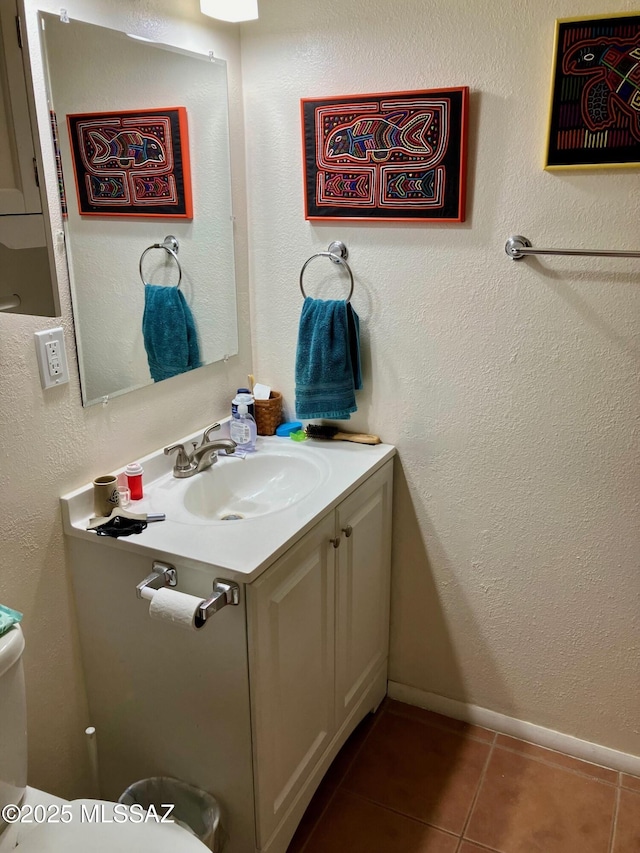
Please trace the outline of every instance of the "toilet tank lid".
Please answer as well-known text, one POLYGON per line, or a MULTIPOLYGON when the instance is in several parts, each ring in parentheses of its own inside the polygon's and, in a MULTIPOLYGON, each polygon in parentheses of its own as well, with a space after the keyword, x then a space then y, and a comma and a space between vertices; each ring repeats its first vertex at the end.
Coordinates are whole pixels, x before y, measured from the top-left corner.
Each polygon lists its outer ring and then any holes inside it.
POLYGON ((23 633, 19 625, 15 625, 0 637, 0 678, 21 657, 25 644, 23 633))

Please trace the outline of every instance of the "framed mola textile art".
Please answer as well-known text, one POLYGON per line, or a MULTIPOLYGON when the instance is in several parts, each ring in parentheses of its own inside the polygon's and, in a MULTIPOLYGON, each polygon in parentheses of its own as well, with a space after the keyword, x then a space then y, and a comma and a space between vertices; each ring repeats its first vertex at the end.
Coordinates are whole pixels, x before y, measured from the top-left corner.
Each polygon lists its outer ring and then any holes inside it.
POLYGON ((80 215, 192 218, 192 204, 187 117, 185 107, 67 115, 80 215))
POLYGON ((556 23, 556 31, 547 152, 545 169, 559 169, 612 166, 640 166, 640 15, 624 14, 585 18, 559 19, 556 23))
POLYGON ((305 217, 310 219, 404 220, 413 221, 464 221, 468 87, 301 100, 305 182, 305 217))

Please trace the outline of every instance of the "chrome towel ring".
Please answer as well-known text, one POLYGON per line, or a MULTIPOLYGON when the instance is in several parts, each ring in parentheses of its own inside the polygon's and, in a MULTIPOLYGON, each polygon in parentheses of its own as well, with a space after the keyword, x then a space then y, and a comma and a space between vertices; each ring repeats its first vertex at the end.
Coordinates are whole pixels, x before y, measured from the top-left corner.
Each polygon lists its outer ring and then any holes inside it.
POLYGON ((304 299, 306 295, 303 285, 303 277, 306 268, 313 259, 319 257, 327 257, 334 263, 342 265, 346 268, 350 278, 350 290, 345 302, 349 302, 352 296, 354 288, 354 278, 350 267, 347 262, 348 250, 346 246, 340 241, 334 241, 329 246, 327 252, 320 252, 313 255, 303 264, 300 274, 300 289, 304 299))
POLYGON ((143 284, 147 284, 143 275, 142 266, 145 255, 150 251, 154 249, 163 249, 173 257, 177 265, 179 276, 177 284, 175 286, 179 289, 182 278, 182 269, 178 258, 179 244, 178 240, 173 235, 167 235, 162 243, 157 243, 153 244, 144 250, 140 258, 139 267, 139 273, 143 284))

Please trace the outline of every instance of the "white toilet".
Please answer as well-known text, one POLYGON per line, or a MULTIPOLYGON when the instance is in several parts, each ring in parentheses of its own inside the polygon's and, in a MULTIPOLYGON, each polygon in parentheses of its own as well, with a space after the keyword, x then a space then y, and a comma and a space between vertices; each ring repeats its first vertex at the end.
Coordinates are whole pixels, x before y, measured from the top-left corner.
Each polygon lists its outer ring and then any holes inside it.
POLYGON ((0 853, 15 850, 19 853, 105 853, 205 853, 208 849, 200 840, 176 824, 163 824, 149 821, 136 823, 123 819, 120 807, 114 812, 115 804, 93 800, 78 800, 69 802, 26 786, 27 752, 26 707, 22 658, 25 642, 20 626, 15 626, 0 637, 0 811, 10 804, 19 805, 21 817, 32 821, 9 823, 0 817, 0 853))

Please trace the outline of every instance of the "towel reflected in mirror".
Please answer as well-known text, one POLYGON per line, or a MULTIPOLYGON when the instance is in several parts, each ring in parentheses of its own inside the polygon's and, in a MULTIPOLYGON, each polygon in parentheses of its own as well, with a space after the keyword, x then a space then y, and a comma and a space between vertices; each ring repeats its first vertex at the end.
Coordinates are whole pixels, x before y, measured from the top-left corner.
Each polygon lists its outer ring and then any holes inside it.
POLYGON ((145 302, 142 323, 143 338, 152 380, 156 382, 178 375, 201 366, 198 338, 194 317, 181 291, 176 287, 145 284, 145 302))

